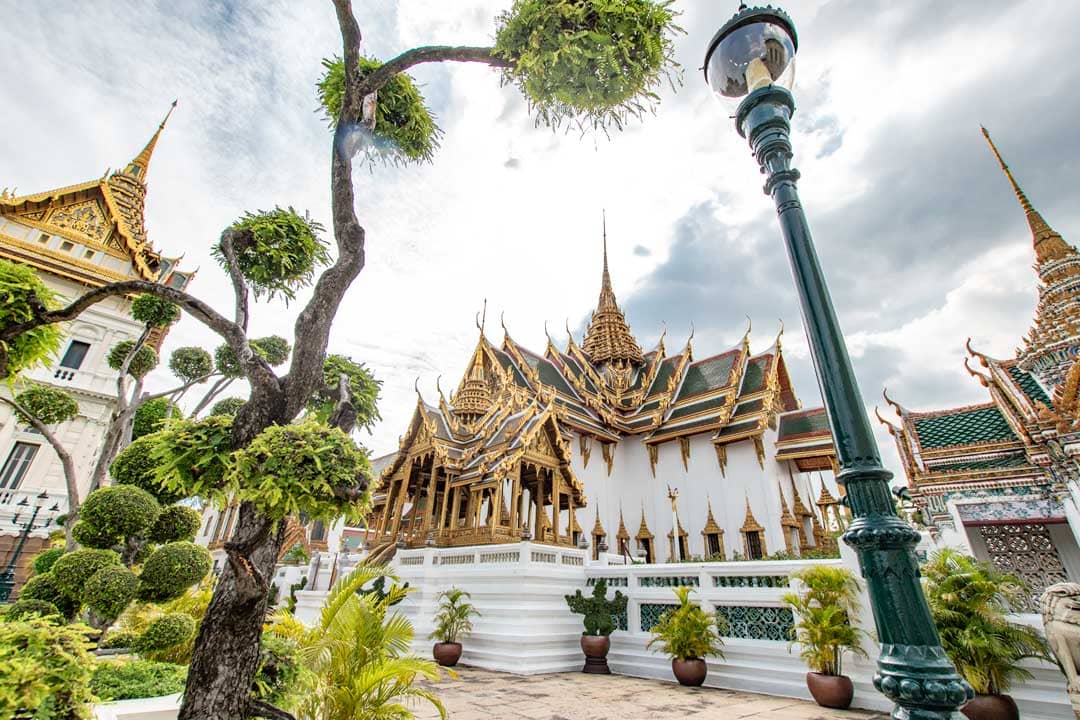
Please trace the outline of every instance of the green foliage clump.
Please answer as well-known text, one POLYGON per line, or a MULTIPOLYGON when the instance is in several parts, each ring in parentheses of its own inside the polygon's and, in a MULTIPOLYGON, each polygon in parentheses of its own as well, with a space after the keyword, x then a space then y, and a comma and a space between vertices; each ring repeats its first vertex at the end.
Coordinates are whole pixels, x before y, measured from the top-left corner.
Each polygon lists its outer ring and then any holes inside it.
POLYGON ((626 611, 627 599, 620 591, 616 591, 614 598, 609 601, 606 597, 607 587, 605 579, 601 578, 595 582, 591 598, 584 597, 581 591, 577 590, 574 595, 568 595, 564 596, 568 606, 573 613, 582 614, 585 630, 584 634, 598 636, 609 636, 616 628, 616 616, 626 611))
MULTIPOLYGON (((279 366, 287 360, 291 351, 291 347, 287 340, 279 336, 268 336, 249 341, 250 348, 273 367, 279 366)), ((244 372, 233 349, 226 343, 217 347, 214 356, 215 367, 224 377, 233 379, 243 377, 244 372)))
POLYGON ((690 602, 690 593, 694 591, 689 587, 676 587, 672 588, 679 601, 679 605, 664 612, 652 630, 654 636, 647 645, 647 649, 659 644, 662 651, 670 657, 682 660, 703 659, 709 656, 723 657, 722 647, 723 643, 718 630, 716 618, 708 614, 696 603, 690 602))
POLYGON ((110 630, 99 642, 99 647, 105 649, 130 649, 141 633, 126 630, 110 630))
POLYGON ((342 431, 310 418, 300 423, 268 427, 248 445, 235 453, 233 466, 227 479, 240 500, 252 502, 260 514, 279 520, 287 516, 304 514, 313 519, 331 520, 343 511, 350 517, 359 517, 368 505, 368 493, 343 508, 344 503, 336 491, 354 488, 370 474, 370 465, 366 454, 342 431))
POLYGON ((657 91, 665 79, 675 82, 674 34, 682 31, 676 24, 672 1, 634 0, 515 0, 511 9, 497 16, 495 54, 510 64, 504 70, 504 82, 516 85, 528 100, 540 123, 557 128, 567 120, 601 129, 624 126, 628 117, 639 117, 659 102, 657 91))
POLYGON ((241 398, 225 398, 215 403, 211 406, 209 414, 212 416, 216 415, 234 417, 245 404, 248 400, 241 398))
POLYGON ((184 417, 180 407, 167 398, 162 397, 150 400, 139 406, 135 413, 132 428, 132 438, 136 439, 160 430, 163 423, 168 420, 184 417))
POLYGON ((296 692, 301 670, 297 644, 291 640, 266 631, 262 636, 259 651, 259 663, 254 680, 253 695, 256 699, 278 706, 288 704, 290 696, 296 692))
POLYGON ((161 616, 152 621, 147 628, 135 642, 132 649, 140 653, 165 650, 187 642, 196 632, 196 621, 190 616, 183 613, 169 613, 161 616))
POLYGON ((91 691, 102 701, 115 701, 164 696, 184 691, 187 675, 187 667, 176 664, 143 660, 101 661, 94 669, 90 684, 91 691))
POLYGON ((139 578, 138 597, 144 601, 157 602, 167 601, 182 596, 187 589, 204 578, 210 570, 212 563, 209 552, 204 548, 193 543, 180 541, 163 545, 154 550, 143 565, 139 578))
MULTIPOLYGON (((60 308, 61 298, 43 282, 35 270, 28 266, 0 259, 0 327, 34 320, 34 300, 49 310, 60 308)), ((63 337, 60 324, 46 324, 20 334, 1 346, 7 353, 6 374, 0 372, 0 379, 9 380, 25 370, 51 360, 58 353, 63 337)))
MULTIPOLYGON (((375 112, 374 142, 364 143, 365 156, 370 161, 380 161, 388 165, 405 165, 411 163, 430 162, 439 146, 442 133, 412 77, 405 73, 397 73, 378 91, 375 112)), ((321 106, 331 127, 336 127, 341 112, 345 83, 345 63, 339 56, 322 60, 325 71, 317 86, 317 92, 321 106)), ((365 77, 384 63, 370 58, 362 57, 358 61, 360 77, 365 77)))
POLYGON ((356 426, 368 429, 381 418, 377 408, 377 404, 382 382, 376 378, 364 364, 353 362, 349 357, 336 354, 329 354, 324 361, 324 384, 312 397, 308 403, 308 409, 315 414, 318 419, 324 421, 330 417, 338 400, 338 391, 341 375, 345 375, 349 380, 350 400, 357 414, 356 426))
POLYGON ((143 324, 158 328, 164 328, 176 322, 180 316, 180 309, 176 305, 169 301, 152 294, 144 294, 133 299, 131 307, 131 314, 134 319, 143 324))
POLYGON ((111 623, 121 614, 134 598, 138 585, 138 578, 129 568, 120 565, 105 567, 95 573, 87 580, 82 593, 82 600, 99 618, 111 623))
POLYGON ((97 489, 88 495, 80 511, 80 519, 77 524, 90 526, 95 541, 82 543, 90 547, 109 548, 120 543, 127 537, 143 534, 153 524, 161 510, 160 505, 152 494, 134 485, 118 484, 97 489))
POLYGON ((201 514, 192 508, 181 505, 173 505, 162 509, 150 529, 148 537, 151 542, 158 543, 166 543, 178 541, 193 541, 198 531, 201 521, 201 514))
POLYGON ((196 346, 187 346, 176 349, 170 356, 169 367, 175 376, 186 383, 194 381, 212 373, 214 369, 213 358, 207 350, 196 346))
POLYGON ((19 621, 0 623, 0 718, 87 720, 92 717, 90 680, 94 663, 89 638, 94 631, 83 624, 57 624, 45 618, 30 617, 19 621))
MULTIPOLYGON (((144 344, 139 347, 131 361, 127 372, 135 378, 142 378, 156 367, 158 363, 158 355, 154 349, 144 344)), ((107 357, 107 362, 112 369, 119 371, 124 362, 134 349, 136 341, 130 340, 124 340, 113 346, 107 357)))
POLYGON ((65 552, 60 548, 49 548, 40 552, 32 559, 31 564, 34 574, 39 575, 47 573, 51 570, 54 563, 65 552))
POLYGON ((225 477, 232 463, 231 435, 233 418, 226 416, 211 416, 201 420, 188 419, 173 421, 165 430, 153 435, 153 445, 150 453, 155 463, 155 477, 158 484, 169 492, 184 497, 198 497, 223 503, 227 497, 225 477))
POLYGON ((55 576, 52 572, 42 574, 32 577, 24 584, 19 594, 19 601, 36 600, 46 602, 56 607, 65 618, 73 618, 78 611, 80 604, 77 599, 72 599, 62 592, 55 576))
POLYGON ((934 551, 921 569, 926 595, 944 650, 963 678, 980 694, 999 694, 1007 692, 1014 681, 1031 679, 1031 673, 1018 664, 1021 659, 1032 657, 1054 662, 1046 642, 1036 628, 1009 622, 1006 615, 1024 611, 1029 598, 1029 590, 1020 578, 1000 571, 990 563, 983 563, 950 548, 934 551))
POLYGON ((60 616, 62 614, 55 604, 43 600, 20 598, 19 600, 7 607, 4 617, 5 621, 10 622, 18 621, 33 615, 44 617, 60 616))
POLYGON ((800 655, 811 671, 834 676, 842 674, 842 660, 844 651, 863 657, 867 656, 860 643, 860 636, 865 633, 857 627, 860 584, 852 572, 846 568, 816 565, 794 573, 791 577, 801 582, 802 587, 798 593, 786 593, 783 600, 791 605, 798 619, 792 630, 792 640, 800 645, 800 655))
POLYGON ((85 548, 64 554, 56 561, 49 575, 53 577, 60 592, 73 601, 81 601, 84 588, 88 580, 97 572, 106 567, 121 565, 120 556, 112 550, 85 548))
MULTIPOLYGON (((278 207, 273 210, 246 214, 230 227, 234 232, 233 247, 240 272, 250 284, 257 299, 263 296, 271 299, 278 295, 288 300, 294 299, 296 290, 309 284, 316 268, 329 263, 330 258, 326 241, 319 236, 324 227, 307 215, 301 216, 292 208, 284 209, 278 207)), ((222 247, 218 244, 213 247, 214 258, 227 270, 227 263, 222 247)))
POLYGON ((307 564, 310 560, 310 556, 301 543, 295 543, 287 552, 282 555, 281 562, 286 564, 299 565, 307 564))
POLYGON ((163 505, 170 505, 187 495, 165 489, 158 479, 158 470, 162 462, 153 454, 158 445, 158 434, 138 437, 115 457, 109 469, 110 477, 118 485, 134 486, 150 493, 163 505))
MULTIPOLYGON (((434 629, 428 639, 437 639, 441 642, 448 643, 455 643, 473 630, 471 618, 480 615, 479 611, 467 600, 472 598, 469 593, 458 588, 453 587, 440 593, 437 598, 440 602, 439 608, 434 618, 434 629)), ((393 585, 387 599, 383 601, 389 606, 396 589, 393 585)), ((404 587, 400 593, 404 595, 404 587)))
MULTIPOLYGON (((17 394, 15 399, 17 403, 35 418, 46 425, 53 425, 73 419, 78 415, 79 407, 77 401, 66 391, 35 383, 17 394)), ((20 421, 29 423, 31 419, 17 411, 20 421)))

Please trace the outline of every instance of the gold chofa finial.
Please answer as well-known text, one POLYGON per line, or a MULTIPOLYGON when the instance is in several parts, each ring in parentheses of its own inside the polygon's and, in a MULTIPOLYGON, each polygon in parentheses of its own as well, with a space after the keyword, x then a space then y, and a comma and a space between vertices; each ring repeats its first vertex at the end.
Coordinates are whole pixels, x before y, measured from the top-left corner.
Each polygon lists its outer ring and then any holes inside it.
POLYGON ((145 178, 148 166, 153 152, 160 135, 177 104, 177 100, 174 100, 171 104, 169 109, 151 138, 142 150, 125 168, 124 173, 135 177, 141 180, 145 178))

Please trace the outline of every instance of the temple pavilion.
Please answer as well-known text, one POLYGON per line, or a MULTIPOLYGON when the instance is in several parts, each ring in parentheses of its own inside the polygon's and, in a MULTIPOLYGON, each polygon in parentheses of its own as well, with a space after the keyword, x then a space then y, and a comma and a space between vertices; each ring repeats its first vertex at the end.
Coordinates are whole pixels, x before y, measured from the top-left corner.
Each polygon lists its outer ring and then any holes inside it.
POLYGON ((732 347, 699 357, 689 340, 670 352, 662 335, 654 348, 644 350, 633 334, 614 293, 607 260, 606 233, 598 304, 580 342, 572 334, 562 347, 549 337, 543 353, 519 345, 505 329, 501 344, 492 343, 479 322, 479 336, 463 376, 448 399, 440 388, 435 402, 420 397, 396 453, 385 460, 368 525, 373 553, 385 558, 397 547, 497 544, 529 540, 556 545, 590 547, 593 557, 605 551, 655 562, 708 558, 763 557, 781 552, 793 555, 836 545, 833 536, 845 521, 834 476, 835 454, 822 408, 803 409, 791 383, 779 335, 765 349, 752 350, 749 331, 732 347))
POLYGON ((983 133, 1023 209, 1031 232, 1038 280, 1038 301, 1033 324, 1012 358, 996 359, 977 350, 968 339, 965 369, 988 391, 989 401, 968 406, 915 413, 886 395, 886 399, 899 416, 899 425, 880 417, 895 438, 914 501, 941 544, 970 548, 974 554, 1026 579, 1036 597, 1050 584, 1067 580, 1080 581, 1080 520, 1076 457, 1080 450, 1080 426, 1077 416, 1080 376, 1080 255, 1036 211, 984 128, 983 133))

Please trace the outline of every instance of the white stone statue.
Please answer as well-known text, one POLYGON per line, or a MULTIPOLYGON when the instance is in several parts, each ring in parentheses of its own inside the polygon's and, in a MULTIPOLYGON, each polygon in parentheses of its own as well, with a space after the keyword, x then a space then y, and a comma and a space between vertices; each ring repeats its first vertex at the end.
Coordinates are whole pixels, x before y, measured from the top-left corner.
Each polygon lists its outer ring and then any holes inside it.
POLYGON ((1075 717, 1080 720, 1080 648, 1080 584, 1067 582, 1055 584, 1047 588, 1039 602, 1047 639, 1052 651, 1060 663, 1067 678, 1067 687, 1075 717))

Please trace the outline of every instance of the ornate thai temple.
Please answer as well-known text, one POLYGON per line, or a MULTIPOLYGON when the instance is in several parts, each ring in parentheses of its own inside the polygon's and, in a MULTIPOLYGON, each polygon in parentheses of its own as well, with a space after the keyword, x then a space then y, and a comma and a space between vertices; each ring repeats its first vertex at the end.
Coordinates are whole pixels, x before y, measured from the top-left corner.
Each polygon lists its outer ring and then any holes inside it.
MULTIPOLYGON (((139 153, 121 168, 84 182, 30 194, 19 194, 5 187, 0 193, 0 258, 34 267, 47 284, 63 298, 74 299, 91 288, 114 282, 136 279, 158 281, 184 290, 194 274, 180 270, 178 260, 160 254, 149 240, 144 217, 147 173, 153 152, 165 125, 164 119, 139 153)), ((107 354, 117 342, 138 337, 143 327, 129 316, 130 298, 110 298, 95 305, 64 327, 67 337, 53 365, 24 373, 28 379, 68 390, 79 403, 79 417, 55 427, 54 433, 71 453, 86 493, 89 476, 116 400, 116 372, 107 365, 107 354)), ((9 519, 21 500, 44 492, 64 507, 66 492, 60 461, 41 435, 16 420, 7 404, 0 405, 0 534, 18 532, 9 519)), ((149 341, 159 348, 165 333, 154 332, 149 341)), ((4 549, 5 536, 0 538, 0 551, 4 549)))
POLYGON ((369 523, 373 553, 389 556, 393 547, 454 546, 508 543, 526 539, 559 546, 589 546, 594 557, 603 551, 657 562, 706 557, 763 557, 782 550, 793 555, 834 543, 833 532, 843 521, 833 474, 835 457, 823 409, 803 409, 792 388, 779 336, 765 349, 753 352, 748 332, 734 347, 698 359, 690 341, 669 353, 663 337, 653 349, 642 349, 617 302, 608 268, 605 233, 600 298, 580 344, 572 335, 563 347, 550 338, 542 354, 521 346, 506 332, 499 346, 489 340, 480 322, 478 341, 456 391, 429 404, 421 396, 396 454, 386 460, 369 523))
POLYGON ((1027 579, 1037 597, 1049 584, 1067 580, 1080 581, 1080 552, 1076 541, 1080 530, 1076 456, 1080 451, 1080 424, 1077 417, 1080 366, 1080 255, 1044 219, 1026 196, 984 128, 983 133, 1025 213, 1032 237, 1038 281, 1038 301, 1034 322, 1012 359, 996 359, 978 351, 968 339, 965 369, 988 391, 989 401, 969 406, 924 412, 913 412, 886 395, 886 399, 900 417, 898 426, 882 418, 897 444, 912 495, 941 544, 968 547, 977 555, 1027 579))

